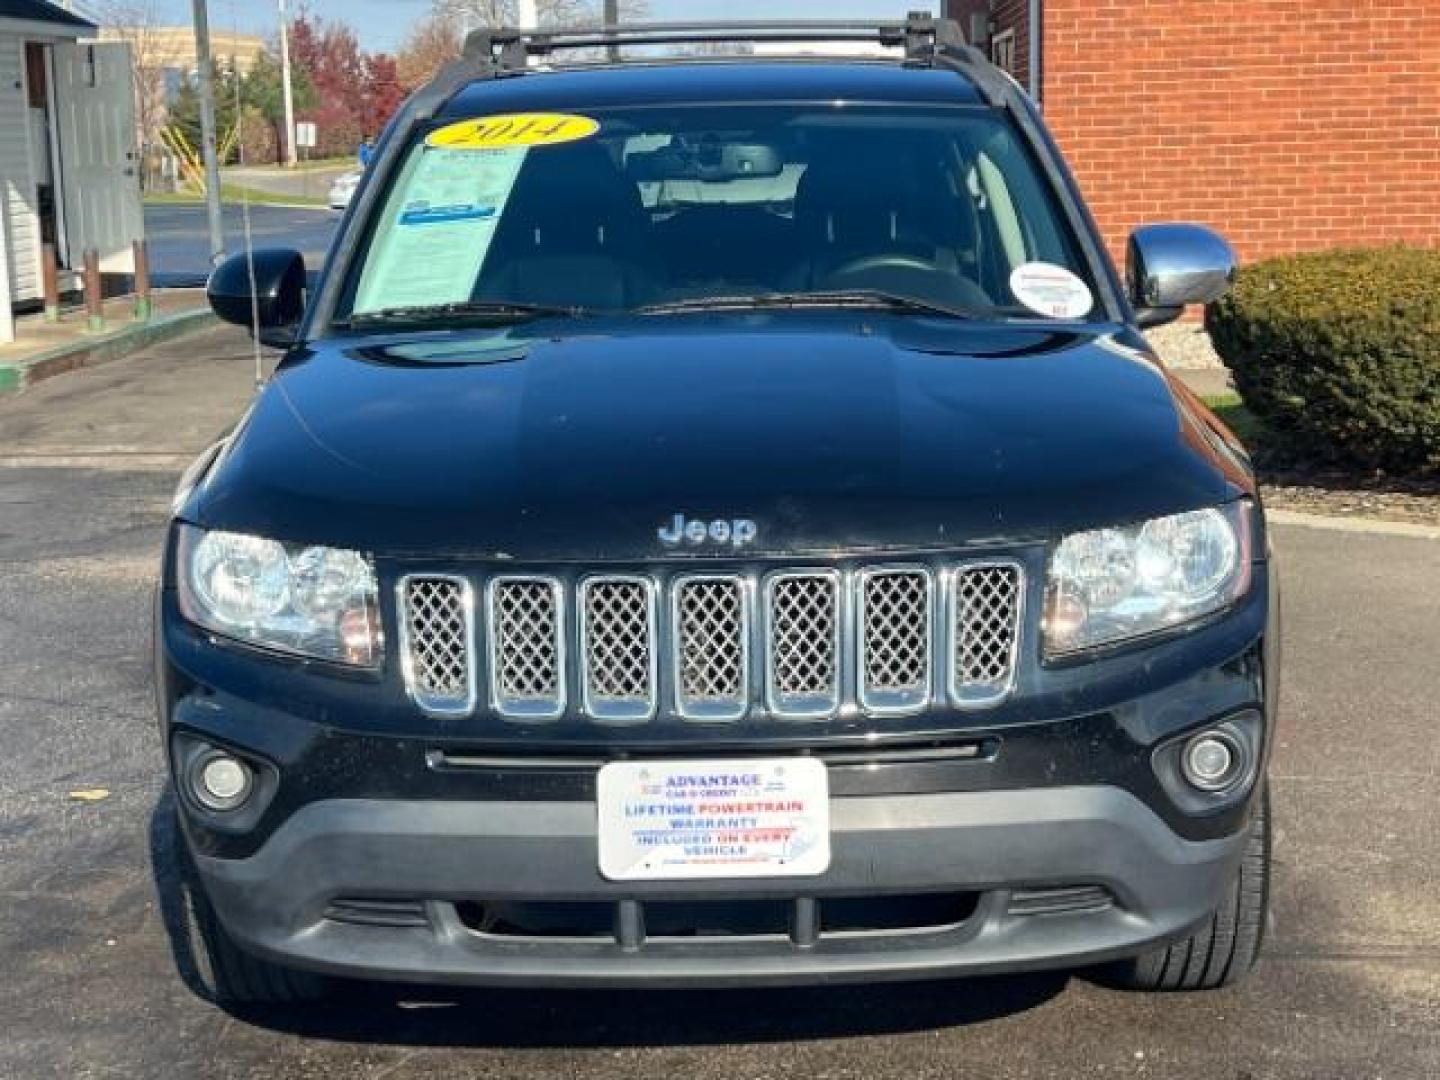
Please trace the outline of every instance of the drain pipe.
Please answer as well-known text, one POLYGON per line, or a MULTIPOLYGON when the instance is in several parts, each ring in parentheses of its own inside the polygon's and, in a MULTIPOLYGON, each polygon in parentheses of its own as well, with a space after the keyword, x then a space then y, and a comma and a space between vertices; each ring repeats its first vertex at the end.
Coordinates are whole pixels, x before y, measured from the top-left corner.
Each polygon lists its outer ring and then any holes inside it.
POLYGON ((1043 34, 1043 0, 1029 0, 1028 25, 1028 71, 1029 93, 1038 106, 1042 106, 1043 34))

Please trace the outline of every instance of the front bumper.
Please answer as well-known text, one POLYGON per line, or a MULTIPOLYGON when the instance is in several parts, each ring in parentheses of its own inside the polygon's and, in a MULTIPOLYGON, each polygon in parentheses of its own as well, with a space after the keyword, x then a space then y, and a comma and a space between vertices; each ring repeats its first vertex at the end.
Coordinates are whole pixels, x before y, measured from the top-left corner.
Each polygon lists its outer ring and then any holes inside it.
POLYGON ((789 984, 926 978, 1080 965, 1126 956, 1185 933, 1215 910, 1232 881, 1244 834, 1202 841, 1181 840, 1137 798, 1115 787, 1094 787, 834 799, 833 862, 825 875, 807 880, 642 885, 609 883, 597 872, 594 811, 591 803, 332 801, 311 804, 292 816, 258 852, 246 859, 196 858, 204 885, 224 925, 245 948, 281 963, 334 974, 432 983, 540 986, 789 984), (678 895, 692 901, 770 897, 796 913, 786 932, 719 937, 650 937, 645 932, 646 904, 673 901, 678 895), (954 924, 899 930, 828 932, 827 899, 888 893, 976 893, 973 912, 954 924), (476 930, 460 916, 466 900, 498 903, 536 900, 610 906, 615 930, 582 938, 502 935, 476 930), (1022 914, 1011 905, 1017 889, 1078 884, 1103 887, 1110 901, 1052 913, 1022 914), (335 897, 420 901, 418 926, 351 921, 330 907, 335 897))
POLYGON ((226 748, 264 766, 273 781, 251 817, 207 815, 176 781, 188 843, 222 924, 245 948, 283 964, 344 975, 430 983, 546 986, 782 984, 922 978, 1083 965, 1140 953, 1189 932, 1216 909, 1232 883, 1259 780, 1221 806, 1186 808, 1167 790, 1156 762, 1192 730, 1246 715, 1254 718, 1256 774, 1263 774, 1274 726, 1278 630, 1274 576, 1257 563, 1255 590, 1237 609, 1180 637, 1067 668, 1044 669, 1032 656, 1020 676, 1026 691, 987 713, 933 713, 870 725, 750 724, 719 728, 680 722, 598 730, 578 724, 505 725, 484 716, 447 723, 418 719, 393 677, 348 679, 215 643, 180 619, 169 590, 157 596, 159 713, 174 767, 187 740, 226 748), (643 884, 610 883, 599 874, 594 803, 596 770, 607 760, 655 755, 706 759, 815 753, 830 769, 833 860, 825 875, 809 879, 643 884), (954 919, 839 932, 828 914, 847 899, 938 896, 966 897, 954 919), (555 906, 587 911, 585 933, 500 933, 471 913, 488 905, 555 906), (714 936, 703 918, 686 937, 664 929, 675 908, 707 901, 729 914, 755 901, 783 911, 782 922, 714 936), (1020 898, 1047 889, 1088 890, 1104 902, 1026 907, 1020 898))

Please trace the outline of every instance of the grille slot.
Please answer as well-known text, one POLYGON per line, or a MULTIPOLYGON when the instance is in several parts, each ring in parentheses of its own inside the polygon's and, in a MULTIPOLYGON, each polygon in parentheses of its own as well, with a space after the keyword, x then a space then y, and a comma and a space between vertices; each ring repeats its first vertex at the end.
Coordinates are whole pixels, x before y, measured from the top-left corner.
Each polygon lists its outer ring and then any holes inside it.
POLYGON ((929 572, 919 568, 882 568, 861 572, 859 589, 861 641, 860 698, 863 707, 876 714, 902 714, 923 709, 930 698, 932 681, 933 585, 929 572))
POLYGON ((581 587, 581 623, 583 666, 582 687, 586 711, 597 719, 613 721, 633 721, 649 719, 656 709, 656 619, 655 586, 648 578, 611 576, 586 578, 581 587))
POLYGON ((749 685, 749 603, 744 583, 737 576, 693 576, 680 579, 673 586, 672 603, 677 708, 685 717, 700 720, 732 720, 745 715, 749 685))
POLYGON ((476 698, 473 632, 473 594, 468 580, 446 576, 412 576, 400 580, 402 620, 402 660, 408 693, 424 712, 441 716, 465 715, 473 710, 476 698))
POLYGON ((1030 916, 1099 911, 1114 906, 1114 897, 1105 887, 1090 885, 1072 885, 1042 888, 1016 889, 1011 892, 1008 907, 1009 914, 1030 916))
POLYGON ((955 573, 952 604, 951 651, 951 693, 956 704, 962 707, 979 707, 992 704, 1008 695, 1014 683, 1023 601, 1023 573, 1017 564, 1005 563, 963 567, 955 573))
POLYGON ((377 927, 428 927, 430 922, 424 901, 419 899, 365 898, 341 897, 333 899, 327 906, 323 914, 326 919, 358 925, 377 927))
POLYGON ((564 677, 563 593, 560 583, 553 578, 508 576, 493 580, 489 589, 488 617, 489 662, 492 704, 499 713, 513 718, 540 720, 558 718, 566 704, 564 677))
POLYGON ((840 686, 840 661, 841 595, 839 575, 830 571, 779 573, 766 581, 767 633, 767 698, 770 708, 778 714, 795 717, 825 717, 839 706, 840 686))

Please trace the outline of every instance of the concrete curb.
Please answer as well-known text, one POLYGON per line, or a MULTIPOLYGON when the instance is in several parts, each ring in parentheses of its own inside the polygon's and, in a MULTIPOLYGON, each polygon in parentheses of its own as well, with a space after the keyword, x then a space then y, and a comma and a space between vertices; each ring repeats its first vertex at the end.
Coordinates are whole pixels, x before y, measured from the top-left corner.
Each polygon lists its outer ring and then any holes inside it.
MULTIPOLYGON (((282 196, 276 196, 275 199, 250 200, 247 205, 251 208, 263 208, 336 213, 341 213, 327 204, 295 202, 286 202, 282 196)), ((148 207, 162 208, 175 206, 194 207, 204 207, 204 202, 152 202, 144 204, 148 207)), ((233 201, 227 200, 223 205, 227 208, 239 209, 247 204, 237 200, 233 201)))
MULTIPOLYGON (((260 207, 301 211, 310 211, 328 213, 337 213, 341 212, 327 205, 319 205, 312 203, 299 203, 267 200, 262 202, 252 200, 248 205, 252 208, 260 207)), ((239 207, 245 204, 237 203, 228 204, 239 207)))
POLYGON ((1371 518, 1343 518, 1276 509, 1266 511, 1266 520, 1272 524, 1305 527, 1352 534, 1385 535, 1420 539, 1440 540, 1440 527, 1415 523, 1395 522, 1371 518))
POLYGON ((18 391, 60 374, 117 360, 145 348, 205 327, 218 320, 207 307, 162 317, 111 333, 65 344, 24 358, 11 364, 0 365, 0 394, 18 391))

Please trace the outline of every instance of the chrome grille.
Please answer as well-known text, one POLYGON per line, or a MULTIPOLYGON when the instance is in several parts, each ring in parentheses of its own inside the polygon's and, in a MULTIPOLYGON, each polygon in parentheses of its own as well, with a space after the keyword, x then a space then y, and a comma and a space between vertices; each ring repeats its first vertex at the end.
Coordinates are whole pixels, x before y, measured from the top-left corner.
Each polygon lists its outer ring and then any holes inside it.
POLYGON ((1000 560, 934 569, 927 565, 871 566, 855 570, 787 569, 767 575, 757 593, 755 579, 741 572, 682 574, 666 581, 641 575, 592 575, 573 586, 554 576, 503 573, 485 583, 484 664, 477 664, 476 605, 471 582, 461 575, 426 574, 403 577, 399 585, 401 660, 408 691, 421 709, 437 716, 464 715, 474 711, 482 669, 492 711, 509 720, 555 720, 573 706, 595 721, 647 722, 666 709, 691 722, 740 720, 756 705, 751 694, 763 680, 763 706, 778 718, 828 718, 853 705, 872 716, 901 716, 935 706, 939 696, 960 709, 993 706, 1014 690, 1026 588, 1020 563, 1000 560), (761 668, 752 675, 752 652, 761 668), (578 658, 566 660, 573 644, 578 658))
POLYGON ((749 673, 748 608, 744 583, 735 576, 697 576, 680 579, 673 588, 672 622, 675 639, 677 706, 683 715, 697 719, 733 719, 745 714, 749 673))
POLYGON ((634 577, 595 577, 582 583, 583 690, 587 711, 597 718, 611 720, 648 719, 656 705, 656 682, 655 643, 656 636, 655 587, 649 579, 634 577))
POLYGON ((497 711, 516 718, 552 719, 563 712, 565 701, 563 670, 563 593, 557 580, 535 577, 504 577, 490 583, 488 613, 489 662, 492 702, 497 711))
POLYGON ((413 576, 400 580, 403 667, 408 691, 422 711, 438 715, 467 714, 475 705, 475 666, 473 652, 473 598, 470 584, 464 579, 445 576, 413 576))
POLYGON ((863 660, 861 667, 860 702, 874 713, 903 713, 923 708, 931 696, 931 646, 933 631, 933 587, 929 571, 914 568, 882 569, 863 571, 860 578, 861 629, 863 660))
POLYGON ((779 714, 793 716, 825 716, 839 705, 841 598, 839 574, 821 571, 776 574, 767 581, 766 591, 768 631, 767 693, 770 707, 779 714))
POLYGON ((1022 571, 1016 563, 964 567, 955 573, 952 618, 951 692, 957 704, 971 707, 991 704, 1009 694, 1014 679, 1018 649, 1020 619, 1023 602, 1022 571))

